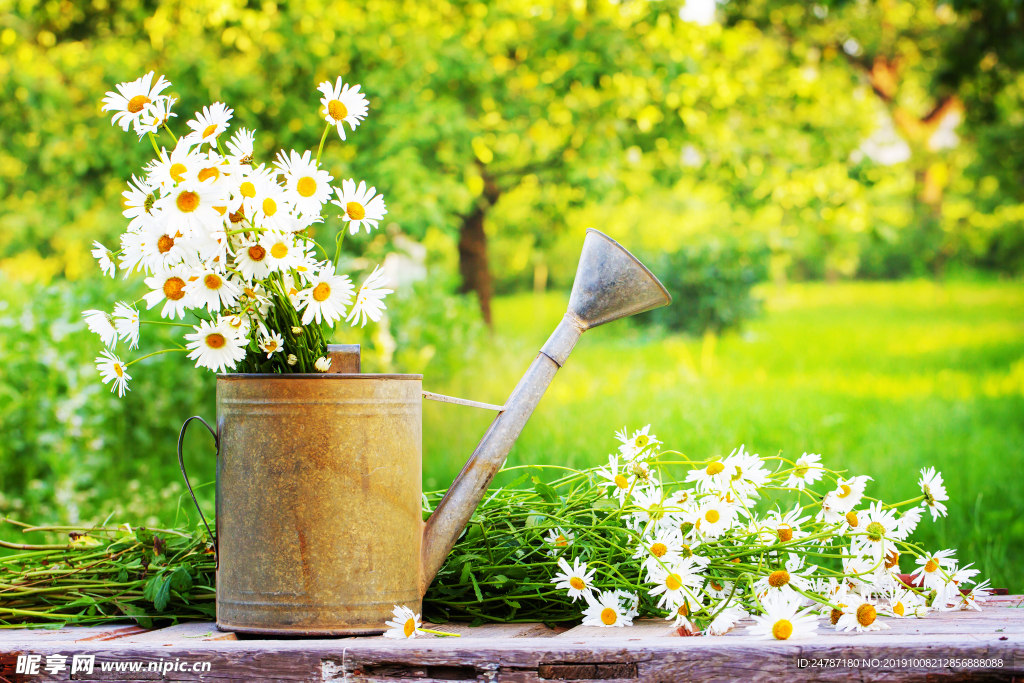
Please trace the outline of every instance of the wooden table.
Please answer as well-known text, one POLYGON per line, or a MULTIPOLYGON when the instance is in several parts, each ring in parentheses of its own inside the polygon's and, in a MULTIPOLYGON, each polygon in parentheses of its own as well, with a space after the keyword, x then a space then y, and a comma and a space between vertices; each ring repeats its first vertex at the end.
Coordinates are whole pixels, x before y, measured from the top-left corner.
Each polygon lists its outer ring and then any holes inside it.
POLYGON ((745 622, 723 637, 679 637, 665 621, 645 620, 631 628, 605 629, 582 626, 558 632, 539 624, 490 625, 474 628, 452 624, 437 626, 438 630, 461 633, 461 638, 423 636, 401 642, 377 637, 325 639, 255 639, 217 631, 214 623, 190 623, 149 631, 128 624, 29 631, 0 631, 0 682, 91 680, 146 681, 345 681, 353 683, 459 680, 537 683, 553 680, 592 680, 664 683, 675 681, 891 681, 1024 681, 1024 596, 997 596, 984 611, 932 614, 924 619, 887 620, 892 630, 863 634, 836 633, 822 628, 814 639, 786 642, 755 640, 745 634, 745 622), (39 675, 15 673, 18 656, 39 655, 39 675), (95 656, 93 673, 69 673, 74 655, 95 656), (50 655, 67 656, 64 670, 52 675, 42 672, 50 655))

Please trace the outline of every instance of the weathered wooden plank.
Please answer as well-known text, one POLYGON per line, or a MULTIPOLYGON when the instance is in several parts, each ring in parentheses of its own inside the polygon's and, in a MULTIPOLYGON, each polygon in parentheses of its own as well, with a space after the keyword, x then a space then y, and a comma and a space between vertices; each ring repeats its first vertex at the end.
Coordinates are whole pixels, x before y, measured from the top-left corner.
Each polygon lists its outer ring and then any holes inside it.
POLYGON ((668 637, 677 637, 676 629, 671 622, 663 619, 641 619, 636 621, 629 627, 606 628, 580 625, 556 636, 563 639, 589 640, 595 638, 617 638, 640 639, 668 637))
POLYGON ((235 633, 219 631, 214 622, 188 622, 160 629, 146 631, 124 637, 121 642, 128 643, 151 642, 166 645, 178 645, 196 641, 231 640, 239 640, 235 633))
MULTIPOLYGON (((485 624, 480 626, 472 627, 464 623, 452 622, 438 625, 424 623, 423 627, 446 633, 458 634, 462 638, 540 638, 553 637, 559 634, 559 631, 548 628, 542 624, 533 623, 511 624, 485 624)), ((434 639, 445 638, 449 636, 439 636, 427 633, 417 634, 417 639, 434 639)))

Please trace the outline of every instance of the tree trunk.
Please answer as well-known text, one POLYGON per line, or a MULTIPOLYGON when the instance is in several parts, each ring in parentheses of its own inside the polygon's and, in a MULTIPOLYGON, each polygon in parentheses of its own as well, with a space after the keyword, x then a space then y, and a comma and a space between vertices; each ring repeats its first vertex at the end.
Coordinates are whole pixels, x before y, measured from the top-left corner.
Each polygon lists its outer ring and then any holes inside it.
POLYGON ((488 327, 492 325, 491 307, 492 281, 488 264, 486 235, 484 231, 485 208, 479 203, 471 213, 463 218, 458 246, 459 254, 459 267, 462 280, 461 293, 467 293, 473 291, 477 293, 482 316, 488 327))

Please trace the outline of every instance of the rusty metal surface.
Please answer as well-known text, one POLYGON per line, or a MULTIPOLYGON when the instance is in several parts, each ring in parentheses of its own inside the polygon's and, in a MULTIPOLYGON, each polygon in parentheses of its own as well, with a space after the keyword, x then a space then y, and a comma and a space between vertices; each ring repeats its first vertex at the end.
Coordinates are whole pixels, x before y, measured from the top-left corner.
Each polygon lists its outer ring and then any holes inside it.
POLYGON ((328 373, 344 373, 348 374, 359 373, 361 369, 361 357, 359 344, 329 344, 327 347, 328 357, 332 360, 328 373))
POLYGON ((220 446, 217 465, 217 520, 220 560, 217 578, 217 623, 221 629, 253 633, 307 635, 348 635, 381 633, 395 603, 420 610, 421 502, 421 375, 220 375, 217 384, 217 417, 220 446))
POLYGON ((484 495, 489 484, 503 465, 510 450, 557 372, 565 362, 579 338, 586 329, 620 318, 671 303, 671 297, 654 275, 619 244, 599 231, 588 228, 567 312, 504 405, 505 410, 497 416, 458 477, 430 517, 424 530, 421 593, 425 592, 484 495))

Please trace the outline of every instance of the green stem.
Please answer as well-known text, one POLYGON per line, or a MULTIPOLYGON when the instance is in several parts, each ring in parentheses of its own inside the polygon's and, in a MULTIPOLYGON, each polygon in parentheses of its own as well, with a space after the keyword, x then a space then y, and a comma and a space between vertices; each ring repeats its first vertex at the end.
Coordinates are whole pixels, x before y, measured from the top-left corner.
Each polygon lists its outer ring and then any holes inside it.
POLYGON ((319 166, 320 159, 324 146, 326 138, 328 133, 332 127, 332 124, 328 123, 325 129, 320 142, 316 159, 316 165, 319 166))
POLYGON ((184 348, 179 348, 177 349, 165 349, 153 352, 142 357, 133 360, 125 364, 125 367, 129 367, 133 364, 157 355, 170 352, 182 352, 188 350, 184 348))

